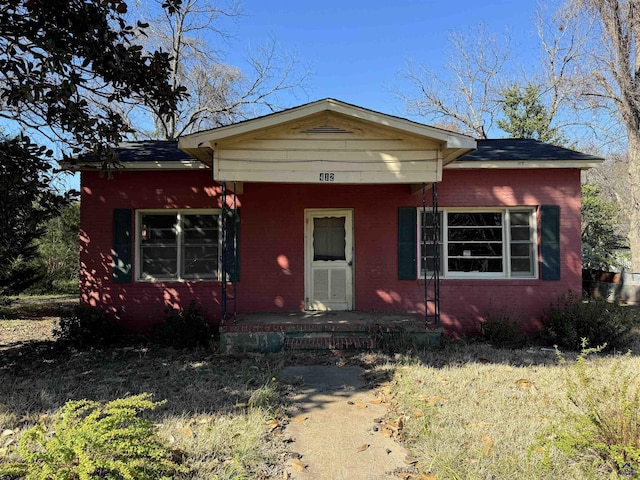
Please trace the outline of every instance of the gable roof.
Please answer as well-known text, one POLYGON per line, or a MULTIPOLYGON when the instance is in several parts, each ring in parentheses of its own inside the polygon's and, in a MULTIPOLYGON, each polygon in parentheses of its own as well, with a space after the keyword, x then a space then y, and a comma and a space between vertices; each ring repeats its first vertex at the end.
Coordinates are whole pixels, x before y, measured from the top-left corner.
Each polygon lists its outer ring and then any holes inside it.
POLYGON ((284 178, 289 183, 314 183, 328 181, 338 184, 379 184, 420 182, 433 183, 441 180, 443 166, 476 149, 476 140, 472 137, 374 111, 334 99, 327 98, 275 113, 230 125, 186 135, 179 139, 179 148, 212 167, 214 180, 229 182, 282 182, 284 178))
POLYGON ((301 119, 317 113, 328 111, 339 113, 349 117, 421 135, 427 134, 432 138, 452 143, 451 147, 468 148, 475 149, 475 139, 470 136, 423 124, 400 117, 382 113, 338 100, 330 98, 326 98, 259 117, 245 120, 229 125, 202 131, 180 137, 179 142, 181 148, 186 148, 204 139, 213 141, 280 124, 301 119))

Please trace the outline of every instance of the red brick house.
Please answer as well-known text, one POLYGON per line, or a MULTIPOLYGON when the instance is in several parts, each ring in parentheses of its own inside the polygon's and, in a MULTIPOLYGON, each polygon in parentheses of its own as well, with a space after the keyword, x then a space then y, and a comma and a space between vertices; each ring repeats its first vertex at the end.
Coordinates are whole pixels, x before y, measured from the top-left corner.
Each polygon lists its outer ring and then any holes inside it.
POLYGON ((153 141, 123 144, 118 150, 122 167, 108 179, 88 163, 75 166, 81 170, 81 301, 114 313, 129 330, 145 330, 163 318, 167 309, 185 307, 192 299, 205 307, 215 323, 227 312, 294 312, 304 310, 353 310, 365 312, 427 312, 429 321, 439 321, 445 333, 475 332, 480 319, 489 313, 503 311, 532 330, 551 302, 569 290, 581 290, 580 205, 580 171, 602 162, 596 157, 526 139, 480 140, 328 99, 262 117, 182 137, 179 142, 153 141))

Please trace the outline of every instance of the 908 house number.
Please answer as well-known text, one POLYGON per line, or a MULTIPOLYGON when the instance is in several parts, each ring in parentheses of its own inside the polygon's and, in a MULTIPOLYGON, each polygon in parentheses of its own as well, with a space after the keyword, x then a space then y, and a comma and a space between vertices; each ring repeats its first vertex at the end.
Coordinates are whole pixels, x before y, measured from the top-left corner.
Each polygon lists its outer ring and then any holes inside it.
POLYGON ((324 182, 333 182, 335 179, 335 174, 333 173, 326 172, 322 172, 320 173, 319 174, 319 181, 324 182))

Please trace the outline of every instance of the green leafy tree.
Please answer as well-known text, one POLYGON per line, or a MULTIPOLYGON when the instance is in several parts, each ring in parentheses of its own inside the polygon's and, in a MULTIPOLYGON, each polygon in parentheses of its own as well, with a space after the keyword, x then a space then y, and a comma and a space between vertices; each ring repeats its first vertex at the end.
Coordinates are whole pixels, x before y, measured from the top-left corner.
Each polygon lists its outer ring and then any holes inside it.
MULTIPOLYGON (((147 54, 138 42, 146 27, 141 21, 132 26, 127 20, 127 4, 122 0, 99 1, 89 0, 5 0, 0 6, 0 116, 7 126, 22 131, 20 139, 0 138, 0 199, 2 206, 0 217, 0 292, 20 291, 36 281, 39 273, 33 261, 37 248, 34 240, 42 234, 45 221, 56 214, 61 201, 50 188, 50 167, 53 157, 52 146, 57 146, 66 158, 89 153, 107 164, 116 160, 111 150, 130 129, 127 122, 114 106, 135 99, 151 106, 162 116, 171 116, 184 95, 184 88, 169 82, 170 55, 157 49, 147 54)), ((162 6, 170 16, 179 10, 182 0, 165 0, 162 6)))
MULTIPOLYGON (((157 50, 146 54, 138 41, 147 26, 139 22, 132 26, 126 21, 127 5, 123 0, 102 1, 86 0, 5 0, 0 8, 0 116, 17 123, 25 133, 43 135, 50 141, 61 141, 72 147, 71 155, 86 153, 108 158, 111 146, 118 143, 129 129, 126 120, 111 105, 134 98, 151 106, 161 115, 171 116, 185 89, 169 82, 170 57, 168 53, 157 50)), ((170 15, 179 10, 180 0, 166 0, 163 6, 170 15)))
POLYGON ((501 102, 502 110, 505 118, 497 120, 497 125, 512 138, 532 138, 547 143, 559 145, 565 145, 566 141, 559 128, 551 126, 553 118, 548 109, 543 103, 540 86, 530 83, 524 87, 514 84, 501 92, 503 97, 501 102))
POLYGON ((38 253, 37 263, 44 275, 42 279, 37 286, 38 290, 48 293, 69 290, 77 291, 77 287, 79 264, 79 237, 80 215, 80 203, 76 201, 62 208, 60 214, 47 221, 44 227, 44 232, 41 238, 37 241, 38 253))
POLYGON ((607 201, 602 197, 599 186, 592 184, 582 184, 582 204, 581 208, 582 218, 582 259, 584 268, 607 270, 611 267, 620 267, 614 251, 625 246, 625 238, 618 233, 618 207, 613 203, 607 201))
POLYGON ((0 270, 0 295, 20 292, 37 282, 42 274, 36 262, 38 252, 35 240, 43 233, 46 221, 56 215, 65 200, 50 189, 48 172, 50 172, 49 159, 51 152, 40 146, 31 143, 26 136, 16 138, 0 138, 0 204, 2 208, 0 215, 0 262, 3 266, 0 270))

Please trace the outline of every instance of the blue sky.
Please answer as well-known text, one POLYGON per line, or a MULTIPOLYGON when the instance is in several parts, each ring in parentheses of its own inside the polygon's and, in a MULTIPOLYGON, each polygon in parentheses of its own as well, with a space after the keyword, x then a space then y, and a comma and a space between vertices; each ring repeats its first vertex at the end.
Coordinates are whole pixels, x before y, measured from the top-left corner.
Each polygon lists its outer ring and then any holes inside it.
MULTIPOLYGON (((535 58, 538 41, 534 21, 536 2, 531 0, 517 1, 512 0, 390 1, 346 1, 326 0, 319 2, 280 0, 243 0, 244 15, 230 28, 236 39, 231 44, 228 62, 242 67, 242 60, 247 51, 262 43, 269 36, 274 37, 283 49, 295 51, 300 61, 309 65, 312 73, 308 100, 331 97, 381 112, 404 116, 405 112, 402 103, 389 91, 401 85, 400 75, 408 58, 417 63, 425 63, 435 68, 444 64, 449 47, 448 36, 452 31, 471 32, 481 23, 499 36, 510 30, 512 49, 520 59, 535 58)), ((292 99, 291 106, 306 100, 292 99)))
MULTIPOLYGON (((330 97, 377 111, 410 118, 401 102, 391 91, 402 87, 401 75, 408 60, 418 64, 427 64, 436 70, 446 64, 449 47, 448 37, 451 32, 473 32, 481 24, 498 36, 510 32, 512 50, 520 61, 535 61, 538 42, 534 22, 536 2, 532 0, 453 0, 447 1, 425 0, 421 1, 401 0, 392 1, 372 0, 365 1, 325 0, 321 2, 281 0, 241 0, 243 15, 222 26, 233 38, 227 43, 219 46, 227 52, 225 62, 247 71, 246 59, 249 52, 256 49, 272 37, 278 42, 281 49, 294 52, 300 62, 308 66, 311 73, 308 83, 307 96, 284 98, 283 103, 289 107, 315 100, 330 97)), ((76 174, 73 179, 67 179, 67 188, 79 188, 76 174)), ((419 122, 427 120, 413 117, 419 122)), ((546 5, 558 3, 553 0, 546 5)))

